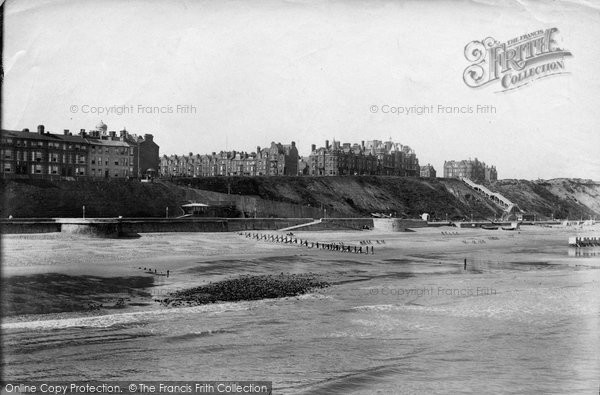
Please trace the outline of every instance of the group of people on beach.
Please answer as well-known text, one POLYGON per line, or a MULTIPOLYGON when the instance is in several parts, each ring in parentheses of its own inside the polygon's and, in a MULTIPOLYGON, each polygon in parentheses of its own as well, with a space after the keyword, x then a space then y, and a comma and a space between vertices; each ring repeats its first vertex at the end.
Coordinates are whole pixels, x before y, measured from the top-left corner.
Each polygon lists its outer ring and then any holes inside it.
POLYGON ((361 254, 374 254, 374 246, 366 246, 346 245, 342 242, 333 243, 331 242, 317 242, 305 240, 295 237, 292 232, 285 235, 286 236, 280 235, 266 234, 251 232, 239 232, 238 234, 247 238, 271 242, 287 244, 293 244, 309 248, 315 248, 335 252, 341 252, 361 254))
MULTIPOLYGON (((473 244, 486 244, 486 241, 482 239, 475 239, 470 241, 473 244)), ((469 242, 469 240, 464 240, 462 241, 464 244, 468 244, 469 242)))
POLYGON ((148 274, 152 274, 156 275, 165 276, 168 278, 170 275, 170 270, 166 270, 166 274, 162 271, 158 272, 157 269, 148 268, 144 267, 145 268, 139 267, 137 269, 144 270, 144 272, 148 274))

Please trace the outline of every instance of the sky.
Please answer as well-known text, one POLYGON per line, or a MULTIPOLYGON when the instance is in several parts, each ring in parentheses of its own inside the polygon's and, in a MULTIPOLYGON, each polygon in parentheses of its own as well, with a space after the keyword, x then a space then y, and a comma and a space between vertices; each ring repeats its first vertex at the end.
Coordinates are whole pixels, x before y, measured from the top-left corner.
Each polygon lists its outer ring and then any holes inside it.
POLYGON ((600 180, 600 75, 597 68, 600 61, 600 6, 582 1, 385 1, 300 1, 296 0, 234 1, 148 1, 6 0, 4 27, 2 128, 19 130, 43 124, 52 132, 91 130, 102 120, 111 131, 125 129, 136 134, 152 133, 163 154, 209 153, 224 150, 254 151, 273 142, 296 142, 300 155, 309 155, 311 143, 323 147, 325 140, 358 143, 363 140, 391 140, 414 148, 421 165, 431 163, 441 177, 444 161, 476 158, 497 167, 499 178, 544 179, 567 177, 600 180), (463 82, 463 72, 470 64, 464 53, 466 44, 492 37, 500 42, 548 28, 558 28, 557 42, 574 56, 564 58, 565 73, 537 80, 521 88, 503 92, 498 82, 474 89, 463 82), (426 106, 435 110, 421 115, 391 113, 393 107, 426 106), (441 107, 472 107, 473 113, 439 113, 441 107), (477 113, 477 105, 495 109, 493 113, 477 113))

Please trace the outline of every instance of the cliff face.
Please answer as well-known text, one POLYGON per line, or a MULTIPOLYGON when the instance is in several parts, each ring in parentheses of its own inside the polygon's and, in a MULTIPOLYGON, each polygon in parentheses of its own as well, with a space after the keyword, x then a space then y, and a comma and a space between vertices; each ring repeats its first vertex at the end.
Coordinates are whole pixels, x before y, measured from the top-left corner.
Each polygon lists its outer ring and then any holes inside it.
MULTIPOLYGON (((253 178, 233 177, 229 178, 221 177, 173 180, 174 184, 188 186, 192 188, 236 195, 252 195, 265 199, 326 208, 336 216, 368 216, 371 212, 395 213, 399 216, 416 217, 425 212, 438 219, 456 219, 473 217, 482 219, 502 216, 502 208, 475 192, 459 179, 423 179, 375 176, 359 177, 259 177, 253 178)), ((534 214, 539 218, 587 218, 600 215, 600 183, 588 180, 570 179, 558 179, 546 181, 502 180, 487 186, 492 190, 500 193, 515 203, 526 212, 534 214)))
MULTIPOLYGON (((459 180, 445 179, 422 179, 378 176, 374 177, 351 177, 218 177, 165 180, 154 183, 121 180, 99 181, 2 181, 3 198, 2 217, 80 217, 85 204, 87 217, 164 217, 167 206, 171 216, 181 215, 180 204, 187 201, 230 201, 236 203, 240 212, 260 216, 319 216, 327 211, 327 216, 342 217, 370 216, 373 212, 397 215, 403 217, 416 217, 425 212, 440 220, 451 219, 482 219, 500 217, 502 209, 483 197, 459 180)), ((557 179, 546 181, 502 180, 487 186, 493 190, 499 192, 518 205, 524 211, 535 214, 540 218, 587 218, 600 215, 600 183, 586 180, 557 179)))
POLYGON ((162 185, 121 180, 99 181, 86 180, 78 181, 56 181, 34 180, 11 181, 3 180, 2 185, 3 204, 1 218, 6 218, 10 215, 16 218, 36 217, 40 218, 63 217, 81 217, 84 205, 87 217, 165 217, 166 207, 173 213, 178 213, 179 202, 185 197, 180 189, 170 189, 162 185))
POLYGON ((535 214, 539 217, 556 218, 588 219, 600 214, 600 183, 589 180, 575 179, 559 179, 531 181, 507 179, 491 184, 491 188, 502 194, 518 205, 524 211, 535 214))

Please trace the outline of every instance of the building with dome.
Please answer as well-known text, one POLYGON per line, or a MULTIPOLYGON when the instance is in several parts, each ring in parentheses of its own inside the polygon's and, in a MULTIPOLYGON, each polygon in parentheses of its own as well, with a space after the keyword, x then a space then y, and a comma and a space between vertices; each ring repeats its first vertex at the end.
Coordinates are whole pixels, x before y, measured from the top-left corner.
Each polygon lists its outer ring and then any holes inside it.
POLYGON ((43 125, 38 126, 37 133, 24 129, 20 131, 2 130, 0 164, 1 176, 5 178, 59 178, 63 177, 74 178, 84 177, 103 178, 139 178, 156 175, 159 164, 159 146, 154 142, 153 135, 146 133, 143 137, 128 133, 124 128, 118 135, 115 131, 109 131, 105 122, 101 121, 94 129, 87 131, 83 128, 75 135, 66 128, 61 135, 47 131, 43 125))

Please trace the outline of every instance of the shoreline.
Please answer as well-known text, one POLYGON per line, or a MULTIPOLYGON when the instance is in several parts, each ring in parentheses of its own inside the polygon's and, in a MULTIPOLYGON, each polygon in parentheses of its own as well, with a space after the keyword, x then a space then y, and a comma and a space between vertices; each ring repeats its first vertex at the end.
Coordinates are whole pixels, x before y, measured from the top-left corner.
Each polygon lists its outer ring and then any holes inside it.
MULTIPOLYGON (((520 233, 471 229, 453 229, 453 234, 443 234, 439 228, 425 228, 409 233, 390 233, 370 231, 297 232, 296 236, 308 241, 341 242, 349 245, 370 239, 375 247, 374 255, 321 250, 297 245, 282 244, 253 239, 237 233, 149 233, 135 239, 102 239, 60 235, 3 235, 2 281, 18 282, 20 276, 28 284, 19 293, 36 295, 46 277, 56 279, 55 290, 47 292, 49 298, 67 285, 72 288, 51 307, 60 309, 60 303, 71 303, 70 298, 82 305, 89 301, 107 305, 98 311, 50 311, 46 313, 4 316, 2 322, 37 320, 65 316, 91 316, 161 309, 156 300, 171 292, 185 290, 242 275, 265 275, 283 272, 293 274, 313 272, 331 282, 334 288, 348 282, 364 281, 401 270, 408 270, 417 276, 444 275, 484 276, 498 272, 521 273, 546 267, 563 268, 573 271, 600 268, 600 256, 569 258, 567 241, 572 229, 540 228, 524 228, 520 233), (136 291, 126 283, 136 278, 147 285, 136 291), (350 263, 365 266, 365 273, 344 270, 350 263), (95 282, 103 284, 95 293, 88 289, 84 295, 80 290, 95 282), (146 273, 144 268, 170 273, 169 278, 146 273), (463 258, 468 260, 468 271, 463 270, 463 258), (124 306, 116 306, 120 297, 124 299, 124 306), (385 244, 376 244, 374 240, 385 240, 385 244)), ((26 305, 36 303, 36 297, 20 301, 26 305)), ((286 233, 273 231, 254 231, 280 236, 286 233)))

